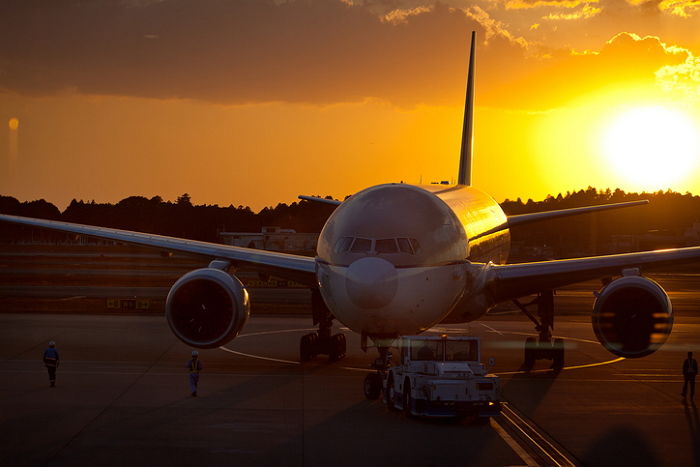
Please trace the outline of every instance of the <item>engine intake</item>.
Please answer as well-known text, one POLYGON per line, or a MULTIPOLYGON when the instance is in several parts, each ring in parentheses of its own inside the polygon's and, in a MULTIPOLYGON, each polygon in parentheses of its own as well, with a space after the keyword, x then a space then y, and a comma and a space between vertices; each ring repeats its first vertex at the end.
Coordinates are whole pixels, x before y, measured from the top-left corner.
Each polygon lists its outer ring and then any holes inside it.
POLYGON ((606 349, 617 356, 628 358, 637 358, 646 356, 656 351, 664 344, 671 332, 673 324, 672 306, 669 297, 661 286, 653 280, 638 276, 625 276, 613 281, 601 290, 596 299, 592 316, 593 328, 597 338, 606 349))
POLYGON ((212 268, 204 268, 189 272, 176 281, 170 290, 166 302, 166 316, 173 333, 181 340, 191 346, 201 348, 214 348, 229 342, 238 334, 249 317, 250 309, 248 293, 242 283, 235 277, 220 269, 212 268))

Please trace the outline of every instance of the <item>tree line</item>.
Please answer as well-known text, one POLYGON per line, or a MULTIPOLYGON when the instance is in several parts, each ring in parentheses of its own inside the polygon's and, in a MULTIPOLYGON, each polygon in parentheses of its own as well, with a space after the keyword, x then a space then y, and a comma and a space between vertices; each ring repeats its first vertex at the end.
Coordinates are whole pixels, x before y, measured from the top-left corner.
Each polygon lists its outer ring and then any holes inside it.
MULTIPOLYGON (((247 206, 194 205, 186 192, 174 201, 165 201, 159 196, 149 198, 133 195, 114 204, 73 200, 62 213, 55 205, 43 200, 21 202, 11 196, 0 196, 0 213, 95 225, 214 242, 220 241, 219 232, 260 232, 263 226, 276 226, 293 229, 299 232, 319 232, 336 206, 323 203, 301 201, 264 208, 256 213, 247 206)), ((620 189, 604 190, 589 187, 582 190, 547 196, 544 200, 505 200, 501 205, 505 212, 510 215, 647 199, 650 205, 564 218, 522 226, 511 232, 515 247, 530 246, 545 246, 554 250, 552 256, 559 257, 611 252, 610 239, 620 235, 674 239, 675 243, 667 246, 677 246, 684 234, 695 222, 700 221, 700 197, 687 193, 682 194, 668 190, 651 193, 628 193, 620 189)), ((23 241, 31 229, 33 239, 41 241, 60 241, 70 237, 63 234, 38 230, 11 224, 3 224, 0 230, 0 239, 7 241, 23 241)), ((649 248, 642 242, 636 249, 649 248)), ((687 237, 683 242, 693 242, 693 237, 687 237)))
MULTIPOLYGON (((333 205, 323 203, 304 201, 288 204, 280 203, 275 207, 265 207, 256 214, 247 206, 192 205, 190 194, 184 193, 175 202, 163 200, 159 195, 149 199, 142 196, 132 196, 124 199, 115 204, 79 201, 74 199, 62 213, 55 205, 43 200, 21 202, 13 197, 0 196, 0 213, 115 228, 213 242, 219 242, 218 232, 260 232, 263 226, 277 226, 293 229, 299 232, 319 232, 334 209, 333 205)), ((0 238, 7 240, 18 240, 31 228, 4 223, 0 232, 0 238)), ((53 232, 34 233, 34 239, 38 234, 42 239, 59 241, 66 235, 53 232)))

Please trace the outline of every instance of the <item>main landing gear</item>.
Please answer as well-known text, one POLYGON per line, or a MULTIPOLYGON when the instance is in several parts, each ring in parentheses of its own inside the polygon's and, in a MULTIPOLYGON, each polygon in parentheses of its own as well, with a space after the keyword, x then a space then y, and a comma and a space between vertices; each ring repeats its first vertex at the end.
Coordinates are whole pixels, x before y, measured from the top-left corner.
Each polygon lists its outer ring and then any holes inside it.
POLYGON ((562 369, 564 365, 564 344, 562 339, 558 338, 552 338, 552 330, 554 326, 554 302, 552 290, 547 290, 539 293, 537 298, 526 304, 522 304, 516 300, 513 301, 529 319, 532 320, 539 335, 538 339, 531 337, 527 338, 525 344, 523 369, 529 371, 533 367, 536 360, 543 359, 552 360, 552 369, 558 371, 562 369), (538 317, 535 317, 526 307, 536 304, 538 317))
POLYGON ((313 319, 313 324, 319 327, 318 331, 302 336, 300 343, 300 361, 305 362, 310 360, 320 354, 329 355, 329 361, 332 362, 342 359, 346 353, 346 344, 345 335, 341 333, 335 334, 331 334, 333 317, 322 298, 318 290, 314 289, 311 296, 313 319))
POLYGON ((369 400, 374 400, 378 399, 382 391, 383 382, 386 371, 391 367, 392 354, 389 350, 389 347, 379 347, 379 357, 373 362, 372 367, 376 371, 367 375, 365 378, 363 387, 365 397, 369 400))

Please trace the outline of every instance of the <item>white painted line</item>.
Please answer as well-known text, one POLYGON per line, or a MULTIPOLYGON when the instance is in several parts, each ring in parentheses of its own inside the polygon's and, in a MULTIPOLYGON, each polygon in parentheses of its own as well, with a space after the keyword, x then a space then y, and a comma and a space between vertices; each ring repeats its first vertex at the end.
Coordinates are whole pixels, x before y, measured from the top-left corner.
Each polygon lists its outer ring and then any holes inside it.
POLYGON ((556 452, 560 457, 567 460, 566 465, 574 465, 571 461, 544 437, 529 423, 509 408, 507 404, 504 404, 505 408, 510 415, 502 411, 502 415, 511 422, 511 424, 525 435, 533 444, 539 448, 541 452, 551 459, 554 464, 558 466, 562 466, 550 453, 550 451, 556 452), (537 434, 549 447, 549 449, 545 449, 541 444, 536 441, 520 427, 520 425, 516 424, 511 417, 512 416, 516 418, 532 432, 537 434))
POLYGON ((241 356, 257 359, 282 363, 289 364, 299 365, 300 363, 295 361, 291 361, 282 359, 278 359, 249 354, 232 350, 222 346, 218 348, 227 352, 241 356))
POLYGON ((377 370, 375 370, 370 368, 366 368, 346 367, 341 367, 341 369, 353 371, 363 372, 367 372, 371 373, 375 371, 377 370))
POLYGON ((497 330, 490 326, 483 323, 478 323, 480 324, 484 327, 491 331, 492 332, 496 333, 501 336, 503 336, 503 333, 497 330))
MULTIPOLYGON (((237 351, 221 346, 220 349, 233 354, 246 357, 267 361, 298 365, 300 362, 261 356, 237 351)), ((291 329, 264 331, 239 335, 238 338, 289 333, 316 331, 316 328, 297 328, 291 329)), ((600 362, 582 365, 564 367, 563 370, 587 368, 615 363, 625 358, 618 358, 608 361, 600 362)), ((551 372, 551 369, 539 369, 528 371, 521 370, 506 372, 496 372, 495 374, 500 376, 518 374, 551 372)), ((341 369, 362 372, 373 372, 374 370, 366 368, 346 367, 341 367, 341 369)), ((565 337, 561 339, 596 344, 600 343, 590 340, 565 337)), ((483 323, 478 323, 486 328, 502 336, 505 334, 503 333, 483 323)), ((528 336, 537 334, 514 332, 504 332, 507 334, 524 335, 528 336)), ((347 328, 341 328, 342 331, 347 328)))
POLYGON ((69 301, 83 299, 87 297, 85 296, 73 296, 71 297, 60 298, 56 301, 69 301))
POLYGON ((303 332, 316 331, 316 328, 303 328, 299 329, 289 329, 283 330, 263 331, 259 332, 242 334, 236 337, 239 338, 257 336, 279 334, 284 333, 303 332))
POLYGON ((508 445, 526 464, 527 467, 539 467, 539 464, 514 440, 500 425, 494 418, 490 418, 490 425, 497 433, 508 445))

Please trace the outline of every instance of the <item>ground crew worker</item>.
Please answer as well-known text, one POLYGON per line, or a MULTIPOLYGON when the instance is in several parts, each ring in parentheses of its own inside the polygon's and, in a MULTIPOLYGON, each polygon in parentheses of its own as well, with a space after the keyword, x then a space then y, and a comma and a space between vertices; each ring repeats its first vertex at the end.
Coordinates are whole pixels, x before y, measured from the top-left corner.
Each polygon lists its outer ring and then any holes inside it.
POLYGON ((43 361, 48 371, 50 384, 50 387, 55 387, 56 373, 57 368, 59 364, 59 356, 58 352, 55 347, 55 342, 51 340, 48 344, 48 348, 44 351, 43 356, 43 361))
POLYGON ((198 352, 193 350, 191 354, 192 358, 188 362, 186 366, 189 371, 189 381, 191 393, 192 397, 197 397, 197 389, 199 378, 199 374, 203 367, 201 362, 198 358, 198 352))
POLYGON ((698 373, 698 365, 697 361, 693 357, 693 353, 688 351, 688 356, 683 364, 683 369, 684 383, 683 390, 681 395, 685 398, 687 393, 687 388, 690 384, 690 395, 692 400, 694 398, 695 388, 695 378, 698 373))

